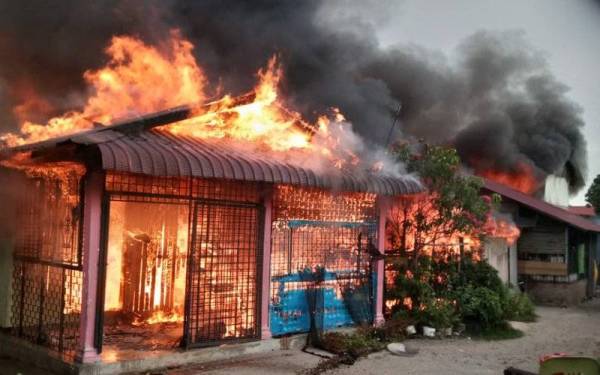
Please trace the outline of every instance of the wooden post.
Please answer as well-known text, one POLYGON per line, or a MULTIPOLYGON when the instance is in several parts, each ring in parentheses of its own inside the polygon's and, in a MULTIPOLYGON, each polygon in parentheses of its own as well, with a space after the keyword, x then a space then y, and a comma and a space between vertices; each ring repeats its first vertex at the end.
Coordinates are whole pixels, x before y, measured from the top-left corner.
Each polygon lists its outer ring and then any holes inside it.
POLYGON ((96 315, 98 272, 102 216, 102 202, 104 175, 99 172, 92 172, 84 177, 84 186, 83 241, 83 277, 79 340, 76 360, 83 363, 95 362, 100 360, 94 341, 96 315))

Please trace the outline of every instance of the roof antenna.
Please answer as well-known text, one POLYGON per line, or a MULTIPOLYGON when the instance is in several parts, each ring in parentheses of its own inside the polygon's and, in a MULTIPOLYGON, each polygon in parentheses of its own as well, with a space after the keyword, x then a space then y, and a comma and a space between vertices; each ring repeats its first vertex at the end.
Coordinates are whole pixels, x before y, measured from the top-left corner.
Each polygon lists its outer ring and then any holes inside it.
POLYGON ((399 102, 397 111, 394 114, 393 121, 388 134, 385 146, 385 149, 387 149, 391 140, 391 137, 393 133, 393 131, 400 117, 401 110, 402 108, 402 104, 400 103, 399 102))

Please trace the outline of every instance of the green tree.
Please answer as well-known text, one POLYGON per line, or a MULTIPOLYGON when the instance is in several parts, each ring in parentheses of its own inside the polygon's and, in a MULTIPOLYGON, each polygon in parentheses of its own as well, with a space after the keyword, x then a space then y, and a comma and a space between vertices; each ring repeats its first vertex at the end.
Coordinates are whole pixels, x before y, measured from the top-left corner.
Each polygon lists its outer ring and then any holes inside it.
MULTIPOLYGON (((449 147, 421 144, 421 150, 413 153, 408 145, 400 145, 395 151, 397 158, 404 163, 408 172, 417 175, 427 188, 427 193, 415 196, 399 198, 394 204, 388 224, 389 239, 395 251, 411 255, 412 264, 416 266, 421 253, 426 249, 433 253, 448 252, 449 239, 462 241, 463 237, 479 239, 483 234, 483 228, 492 207, 499 202, 499 196, 485 197, 480 194, 483 181, 479 178, 460 172, 460 159, 456 150, 449 147)), ((461 242, 460 247, 461 252, 464 247, 461 242)))
POLYGON ((600 175, 597 175, 594 180, 592 184, 588 190, 585 196, 587 202, 593 206, 597 213, 600 208, 600 175))

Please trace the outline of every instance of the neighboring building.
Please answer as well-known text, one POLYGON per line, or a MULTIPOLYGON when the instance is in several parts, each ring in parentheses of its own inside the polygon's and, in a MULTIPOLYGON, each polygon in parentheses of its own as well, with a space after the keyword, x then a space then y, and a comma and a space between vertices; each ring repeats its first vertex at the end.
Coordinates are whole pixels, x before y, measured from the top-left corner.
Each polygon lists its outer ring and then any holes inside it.
POLYGON ((588 204, 584 206, 569 206, 568 209, 569 212, 575 215, 580 216, 593 221, 598 222, 598 214, 597 214, 595 209, 592 205, 588 204))
POLYGON ((170 356, 179 345, 188 348, 256 340, 308 331, 311 324, 309 309, 317 311, 325 329, 382 318, 383 258, 374 256, 383 251, 387 197, 420 192, 422 188, 416 179, 350 172, 320 174, 312 170, 279 162, 265 154, 241 151, 227 142, 209 142, 167 132, 155 127, 182 118, 182 114, 165 112, 117 125, 8 150, 5 160, 29 152, 29 174, 12 169, 0 169, 4 183, 0 187, 4 222, 0 227, 0 323, 6 334, 0 334, 0 351, 27 358, 33 349, 70 363, 115 362, 124 352, 131 361, 120 369, 139 370, 148 349, 170 356), (309 294, 316 284, 322 292, 316 300, 320 307, 310 307, 309 294), (160 330, 153 328, 156 322, 165 323, 160 330))
MULTIPOLYGON (((502 203, 499 212, 510 214, 521 232, 515 245, 516 251, 506 246, 508 263, 497 263, 500 275, 510 275, 504 279, 516 282, 512 270, 516 270, 519 285, 527 291, 536 302, 561 305, 576 304, 593 295, 596 284, 595 279, 598 239, 600 225, 569 210, 549 203, 490 180, 485 180, 484 191, 491 193, 496 193, 502 196, 502 203), (510 256, 516 252, 517 257, 510 256)), ((491 248, 496 250, 503 245, 494 244, 491 248)), ((559 194, 553 194, 556 199, 559 194)))

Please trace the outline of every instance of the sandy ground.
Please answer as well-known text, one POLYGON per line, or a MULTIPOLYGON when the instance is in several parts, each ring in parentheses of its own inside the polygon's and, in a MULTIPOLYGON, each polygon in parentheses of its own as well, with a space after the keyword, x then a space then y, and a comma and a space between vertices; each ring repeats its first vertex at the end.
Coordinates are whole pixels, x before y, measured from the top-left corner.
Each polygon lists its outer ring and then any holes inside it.
MULTIPOLYGON (((434 374, 465 374, 470 375, 501 374, 504 368, 511 366, 534 372, 538 371, 538 359, 540 355, 558 352, 564 352, 575 355, 600 357, 600 300, 578 308, 560 308, 538 307, 537 311, 539 318, 536 323, 523 324, 525 336, 518 339, 489 342, 464 338, 456 339, 420 339, 407 341, 409 346, 420 349, 415 357, 398 357, 385 352, 374 353, 351 366, 344 366, 326 373, 330 375, 337 374, 354 374, 358 375, 377 374, 417 374, 421 375, 434 374)), ((257 356, 230 363, 222 363, 218 365, 174 370, 169 375, 207 374, 214 375, 234 374, 255 375, 278 374, 294 374, 303 369, 314 367, 320 360, 311 355, 296 351, 282 351, 266 356, 257 356)))
MULTIPOLYGON (((525 336, 518 339, 491 342, 466 339, 420 339, 406 341, 409 346, 420 349, 415 357, 398 357, 385 352, 374 353, 351 366, 344 366, 327 373, 328 375, 343 374, 355 374, 360 375, 381 374, 465 374, 469 375, 500 374, 505 367, 512 366, 535 372, 538 368, 538 359, 540 355, 558 352, 565 352, 575 355, 600 357, 600 299, 578 308, 560 308, 538 307, 537 312, 540 317, 536 323, 524 324, 525 336)), ((315 367, 321 361, 318 357, 295 350, 287 350, 267 354, 242 357, 234 360, 175 369, 164 372, 158 371, 149 374, 188 375, 198 374, 211 375, 239 374, 244 375, 296 374, 303 370, 315 367)), ((9 374, 37 375, 43 373, 23 364, 0 358, 0 374, 9 374)))
POLYGON ((525 336, 518 339, 490 342, 464 339, 442 340, 410 340, 409 344, 420 349, 417 355, 409 358, 394 356, 385 352, 373 354, 368 358, 358 362, 353 367, 339 368, 329 374, 437 374, 502 374, 503 369, 510 366, 534 372, 538 370, 539 355, 560 352, 577 355, 600 357, 600 303, 593 304, 578 308, 563 309, 542 307, 538 308, 539 320, 534 323, 524 324, 525 336))

